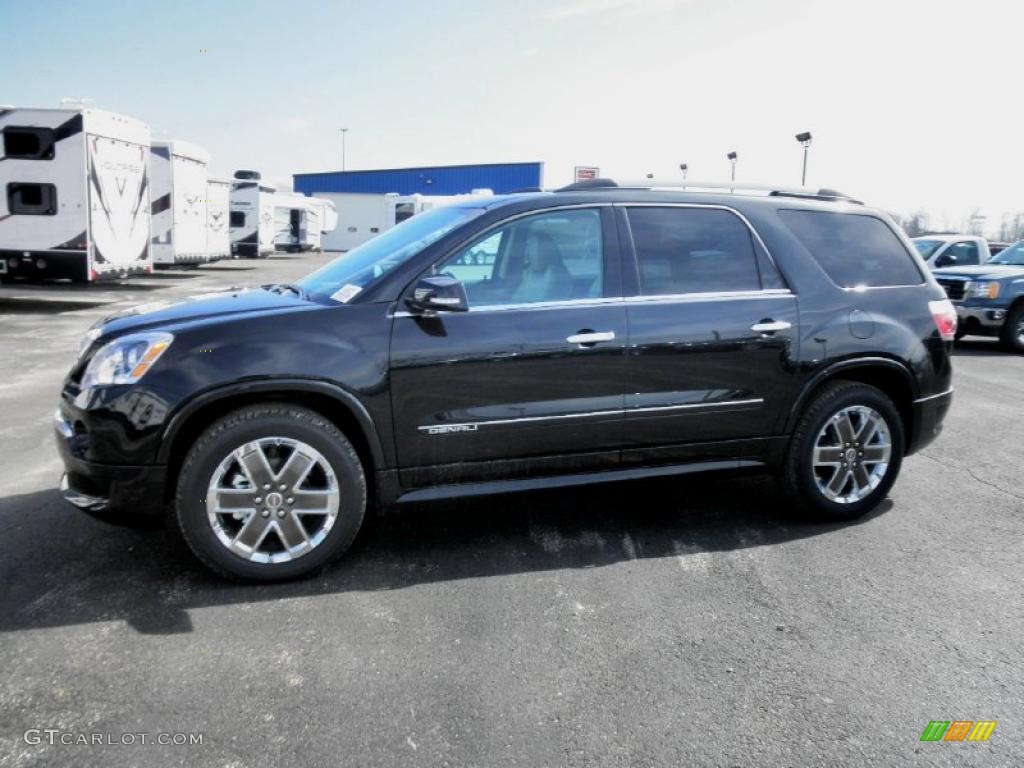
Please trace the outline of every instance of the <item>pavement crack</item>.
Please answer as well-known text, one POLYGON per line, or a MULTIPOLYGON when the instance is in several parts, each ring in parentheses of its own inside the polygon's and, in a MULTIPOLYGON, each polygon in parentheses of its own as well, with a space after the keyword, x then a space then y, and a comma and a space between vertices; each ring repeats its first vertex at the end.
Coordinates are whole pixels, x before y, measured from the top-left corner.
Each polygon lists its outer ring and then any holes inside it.
POLYGON ((977 475, 975 471, 969 467, 953 462, 945 461, 935 456, 922 451, 919 455, 941 465, 952 469, 964 471, 977 482, 1018 500, 1024 501, 1024 496, 1014 492, 977 475))

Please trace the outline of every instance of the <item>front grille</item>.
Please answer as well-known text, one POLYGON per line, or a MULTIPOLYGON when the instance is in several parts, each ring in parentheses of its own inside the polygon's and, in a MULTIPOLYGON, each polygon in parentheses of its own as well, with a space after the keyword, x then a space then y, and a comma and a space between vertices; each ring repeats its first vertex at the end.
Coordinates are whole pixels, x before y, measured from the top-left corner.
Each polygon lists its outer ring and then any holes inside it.
POLYGON ((967 281, 959 280, 953 280, 941 279, 937 281, 944 289, 949 299, 955 301, 959 301, 964 298, 966 291, 967 281))

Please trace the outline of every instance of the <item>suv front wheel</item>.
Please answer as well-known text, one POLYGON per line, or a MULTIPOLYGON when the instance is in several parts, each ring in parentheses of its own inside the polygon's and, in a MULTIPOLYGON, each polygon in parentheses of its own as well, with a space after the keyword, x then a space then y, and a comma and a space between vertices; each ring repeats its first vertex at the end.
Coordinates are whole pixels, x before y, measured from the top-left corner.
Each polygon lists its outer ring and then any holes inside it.
POLYGON ((862 383, 839 381, 828 385, 814 397, 798 424, 793 436, 782 474, 783 486, 791 498, 798 503, 803 511, 820 520, 833 521, 856 518, 874 508, 887 494, 898 474, 903 457, 904 435, 902 421, 892 400, 877 388, 862 383))
POLYGON ((177 485, 176 508, 179 525, 188 545, 202 562, 221 575, 249 581, 275 581, 302 576, 324 567, 350 547, 362 523, 367 501, 366 479, 359 459, 350 442, 336 426, 316 412, 301 407, 272 403, 241 408, 214 423, 195 441, 182 466, 177 485))

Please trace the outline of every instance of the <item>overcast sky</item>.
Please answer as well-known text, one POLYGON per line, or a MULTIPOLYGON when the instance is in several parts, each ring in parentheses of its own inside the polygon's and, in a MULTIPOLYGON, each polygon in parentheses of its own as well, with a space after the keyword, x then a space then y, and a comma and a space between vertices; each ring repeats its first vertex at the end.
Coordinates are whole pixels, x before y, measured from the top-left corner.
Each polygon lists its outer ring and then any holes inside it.
POLYGON ((1004 210, 1024 210, 1023 4, 1009 0, 960 2, 903 0, 583 0, 324 2, 246 0, 242 2, 44 2, 0 4, 0 104, 55 107, 64 96, 93 98, 96 105, 148 121, 157 137, 186 139, 210 149, 214 171, 227 174, 240 167, 261 169, 272 181, 289 181, 292 173, 340 168, 340 126, 347 126, 349 169, 509 161, 544 160, 546 185, 570 182, 574 164, 598 165, 607 176, 677 179, 679 162, 689 163, 691 179, 727 180, 729 149, 739 152, 739 180, 798 185, 802 152, 793 134, 813 131, 808 183, 842 189, 900 213, 924 207, 955 222, 980 206, 994 223, 1004 210))

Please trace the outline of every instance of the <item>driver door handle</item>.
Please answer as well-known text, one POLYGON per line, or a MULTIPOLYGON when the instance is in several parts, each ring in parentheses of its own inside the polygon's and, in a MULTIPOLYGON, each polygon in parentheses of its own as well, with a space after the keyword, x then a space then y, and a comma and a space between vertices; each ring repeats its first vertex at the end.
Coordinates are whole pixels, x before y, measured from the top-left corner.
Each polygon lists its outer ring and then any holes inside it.
POLYGON ((610 341, 615 340, 615 335, 614 331, 598 332, 587 331, 574 334, 567 337, 566 341, 571 344, 578 344, 582 345, 595 344, 599 342, 610 341))
POLYGON ((776 321, 768 319, 757 323, 751 326, 751 330, 755 332, 769 334, 779 331, 787 330, 792 327, 791 323, 786 321, 776 321))

